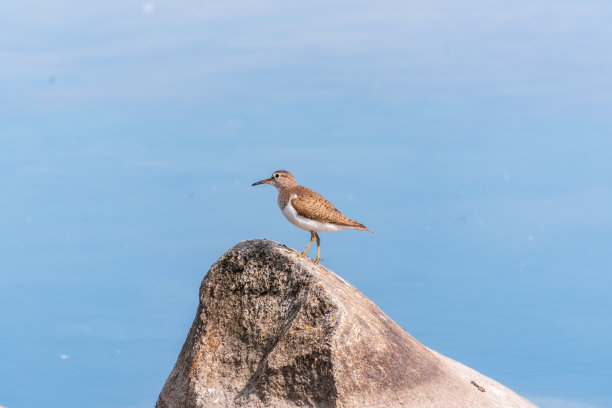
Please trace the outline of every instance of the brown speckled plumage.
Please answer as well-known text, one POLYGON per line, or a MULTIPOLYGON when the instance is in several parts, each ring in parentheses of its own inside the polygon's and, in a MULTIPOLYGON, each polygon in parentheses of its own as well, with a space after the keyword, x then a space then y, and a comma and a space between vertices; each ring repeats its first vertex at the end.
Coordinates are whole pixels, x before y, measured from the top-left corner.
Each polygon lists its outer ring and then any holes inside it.
POLYGON ((290 198, 295 194, 297 198, 292 198, 291 203, 299 215, 311 219, 321 222, 353 227, 365 230, 367 230, 364 225, 343 215, 338 209, 326 199, 319 194, 303 186, 298 185, 287 189, 290 198))
POLYGON ((326 199, 319 194, 303 186, 298 185, 294 177, 290 172, 283 170, 278 170, 269 178, 252 184, 253 186, 263 184, 270 184, 277 188, 278 192, 277 202, 286 218, 295 225, 311 233, 311 239, 305 250, 300 256, 305 256, 313 240, 317 239, 317 257, 315 263, 320 260, 319 250, 320 246, 319 232, 329 232, 344 229, 356 229, 371 232, 362 224, 345 216, 326 199))
POLYGON ((368 231, 364 225, 343 215, 337 208, 321 195, 303 186, 297 184, 294 177, 290 172, 284 170, 280 170, 275 172, 270 179, 274 180, 279 185, 278 200, 279 207, 282 209, 290 202, 298 214, 303 217, 325 223, 330 223, 344 226, 348 226, 368 231), (275 177, 277 173, 280 177, 275 177))

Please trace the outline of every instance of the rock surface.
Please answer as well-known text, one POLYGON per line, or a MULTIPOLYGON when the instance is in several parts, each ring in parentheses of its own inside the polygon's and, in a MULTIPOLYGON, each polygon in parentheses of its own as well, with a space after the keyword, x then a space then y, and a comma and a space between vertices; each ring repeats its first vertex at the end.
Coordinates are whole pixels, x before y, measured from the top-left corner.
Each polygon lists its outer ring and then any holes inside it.
POLYGON ((388 317, 371 301, 346 281, 324 267, 298 257, 289 247, 268 240, 251 240, 240 243, 226 253, 213 265, 201 284, 198 311, 178 359, 160 394, 155 408, 228 407, 318 407, 322 408, 377 407, 393 408, 398 407, 536 407, 509 389, 477 372, 423 346, 388 317))

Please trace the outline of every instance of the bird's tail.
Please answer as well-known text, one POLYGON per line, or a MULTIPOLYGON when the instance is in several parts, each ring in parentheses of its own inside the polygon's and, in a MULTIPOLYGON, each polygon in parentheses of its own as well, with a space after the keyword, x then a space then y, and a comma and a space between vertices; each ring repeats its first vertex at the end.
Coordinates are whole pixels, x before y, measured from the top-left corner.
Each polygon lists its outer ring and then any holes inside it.
POLYGON ((374 233, 374 231, 368 229, 362 224, 355 221, 356 225, 355 224, 355 229, 356 229, 369 232, 372 233, 374 233))

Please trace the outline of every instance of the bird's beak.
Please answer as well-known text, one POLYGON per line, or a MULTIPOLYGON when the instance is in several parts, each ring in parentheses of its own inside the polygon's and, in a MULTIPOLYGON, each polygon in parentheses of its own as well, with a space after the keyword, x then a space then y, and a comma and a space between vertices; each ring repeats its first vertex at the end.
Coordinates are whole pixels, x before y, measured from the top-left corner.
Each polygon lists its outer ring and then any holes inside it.
POLYGON ((272 182, 272 178, 267 178, 269 179, 265 179, 252 184, 252 186, 254 186, 262 184, 270 184, 272 182))

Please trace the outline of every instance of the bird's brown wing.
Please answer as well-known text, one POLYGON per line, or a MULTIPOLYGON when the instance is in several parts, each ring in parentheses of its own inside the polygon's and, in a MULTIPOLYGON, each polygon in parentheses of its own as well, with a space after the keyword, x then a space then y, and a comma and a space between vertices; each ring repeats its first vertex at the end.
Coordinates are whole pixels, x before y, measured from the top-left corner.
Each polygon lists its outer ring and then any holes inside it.
POLYGON ((345 216, 338 210, 327 200, 317 193, 303 186, 297 186, 291 191, 291 195, 297 195, 297 198, 292 198, 291 203, 298 214, 304 217, 326 223, 331 223, 339 225, 365 229, 364 225, 345 216))

